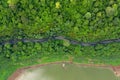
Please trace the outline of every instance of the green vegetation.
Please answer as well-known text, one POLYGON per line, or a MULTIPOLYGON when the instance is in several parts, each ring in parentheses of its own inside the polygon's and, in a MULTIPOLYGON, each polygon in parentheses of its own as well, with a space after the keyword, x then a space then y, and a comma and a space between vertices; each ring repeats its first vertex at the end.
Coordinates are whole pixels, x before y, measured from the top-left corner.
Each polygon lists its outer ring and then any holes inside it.
MULTIPOLYGON (((57 0, 1 0, 0 3, 0 43, 5 42, 9 40, 26 39, 39 39, 56 35, 60 35, 65 36, 71 39, 77 40, 81 42, 95 42, 103 40, 111 39, 120 38, 120 0, 64 0, 66 1, 61 0, 55 1, 57 0)), ((120 43, 114 43, 103 45, 89 46, 83 47, 79 45, 72 45, 69 41, 65 39, 66 40, 55 40, 57 41, 52 40, 44 43, 32 42, 25 43, 21 41, 16 42, 18 43, 13 44, 7 43, 4 45, 0 45, 0 74, 4 74, 0 76, 1 80, 6 80, 7 78, 16 68, 40 63, 45 62, 57 61, 62 60, 69 60, 69 57, 73 57, 73 61, 74 61, 82 63, 89 63, 89 61, 91 61, 95 63, 101 63, 113 65, 119 65, 120 63, 119 54, 120 56, 120 43)))

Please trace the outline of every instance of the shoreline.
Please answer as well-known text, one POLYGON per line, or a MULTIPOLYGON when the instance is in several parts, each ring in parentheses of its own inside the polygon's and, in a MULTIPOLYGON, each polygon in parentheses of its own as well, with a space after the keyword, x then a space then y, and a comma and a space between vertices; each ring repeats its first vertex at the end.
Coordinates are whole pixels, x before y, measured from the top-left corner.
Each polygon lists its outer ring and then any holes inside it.
POLYGON ((67 61, 56 61, 58 62, 53 62, 40 64, 26 67, 20 68, 15 71, 7 80, 17 80, 17 76, 18 78, 24 71, 25 73, 25 70, 29 69, 33 69, 37 68, 41 66, 44 66, 52 64, 58 64, 65 63, 79 65, 79 66, 92 67, 105 68, 112 70, 113 72, 116 76, 116 77, 120 77, 120 66, 116 66, 101 64, 86 64, 73 62, 67 61))

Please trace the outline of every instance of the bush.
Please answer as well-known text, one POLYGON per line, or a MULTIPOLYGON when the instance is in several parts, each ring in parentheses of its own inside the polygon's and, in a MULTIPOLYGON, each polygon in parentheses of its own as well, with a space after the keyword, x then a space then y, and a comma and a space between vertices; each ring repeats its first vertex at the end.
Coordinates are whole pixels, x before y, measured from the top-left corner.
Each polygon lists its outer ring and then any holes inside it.
MULTIPOLYGON (((82 47, 79 51, 79 47, 74 46, 70 44, 70 41, 65 39, 61 41, 49 41, 44 43, 30 42, 26 43, 22 42, 22 40, 26 39, 30 40, 39 39, 47 37, 50 37, 58 35, 62 36, 66 36, 67 38, 77 40, 81 42, 96 42, 102 40, 110 39, 119 38, 120 30, 120 22, 119 18, 120 16, 118 15, 120 11, 119 0, 114 1, 114 0, 111 1, 107 0, 102 1, 98 0, 84 0, 80 1, 76 0, 67 0, 63 1, 61 0, 57 1, 53 0, 28 0, 30 1, 24 0, 1 0, 0 3, 0 42, 8 42, 8 43, 3 46, 0 46, 0 53, 4 54, 4 57, 14 60, 25 59, 30 58, 30 57, 39 55, 40 56, 54 54, 72 54, 77 53, 74 55, 79 54, 81 56, 109 56, 113 55, 112 52, 116 50, 119 51, 118 49, 119 45, 117 45, 116 49, 112 50, 111 48, 112 44, 108 46, 107 47, 107 48, 99 46, 93 47, 82 47), (10 41, 11 43, 16 40, 18 40, 18 41, 17 43, 13 44, 9 44, 10 41), (21 40, 20 42, 19 39, 21 40)), ((116 52, 115 55, 119 55, 116 52)))

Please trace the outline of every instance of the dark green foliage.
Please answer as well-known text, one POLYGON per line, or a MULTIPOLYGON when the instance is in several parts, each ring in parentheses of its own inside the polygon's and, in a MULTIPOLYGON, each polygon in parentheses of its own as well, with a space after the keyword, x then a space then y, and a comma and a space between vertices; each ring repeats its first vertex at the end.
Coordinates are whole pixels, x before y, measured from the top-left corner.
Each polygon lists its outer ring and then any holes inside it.
MULTIPOLYGON (((79 1, 75 0, 69 1, 59 1, 61 6, 58 10, 55 6, 56 1, 47 0, 49 1, 41 0, 30 1, 18 0, 8 0, 4 1, 2 0, 0 4, 1 4, 0 9, 1 10, 0 17, 0 35, 1 37, 6 36, 13 36, 16 38, 23 38, 23 34, 24 35, 27 37, 33 36, 34 35, 41 34, 41 36, 48 35, 58 34, 59 35, 65 35, 79 40, 81 37, 84 41, 85 39, 85 38, 90 40, 92 41, 96 41, 98 37, 98 35, 100 39, 104 39, 109 38, 108 35, 110 35, 110 38, 114 38, 113 33, 113 31, 114 29, 114 35, 119 36, 118 34, 120 33, 119 31, 115 31, 116 28, 117 27, 119 27, 119 15, 118 15, 120 11, 119 1, 110 0, 110 1, 106 0, 102 1, 98 0, 87 0, 79 1), (98 30, 104 31, 104 29, 109 29, 106 27, 114 27, 113 29, 108 31, 112 34, 106 33, 107 34, 103 34, 105 33, 99 34, 98 30), (73 27, 76 27, 80 30, 74 33, 73 33, 73 27), (90 36, 92 36, 93 39, 92 40, 90 36), (116 19, 117 21, 117 22, 115 21, 116 19), (69 27, 69 31, 68 29, 69 27), (52 33, 51 31, 52 29, 52 33)), ((36 36, 32 37, 35 38, 35 37, 36 36)))
MULTIPOLYGON (((64 0, 66 1, 60 0, 59 1, 53 0, 1 0, 0 3, 0 43, 5 42, 11 40, 28 39, 32 40, 33 39, 40 39, 44 37, 48 37, 58 35, 60 35, 68 37, 71 39, 77 40, 81 42, 95 42, 108 39, 120 38, 120 0, 68 0, 64 0)), ((74 56, 74 55, 78 57, 81 56, 93 58, 104 57, 114 57, 119 56, 120 48, 119 50, 120 44, 120 43, 116 44, 102 45, 98 45, 90 47, 84 47, 72 45, 67 39, 60 41, 50 41, 43 43, 34 43, 32 42, 24 43, 20 41, 15 44, 10 44, 8 43, 2 46, 0 46, 0 54, 4 56, 6 58, 15 61, 21 60, 28 59, 34 56, 35 57, 43 57, 46 55, 50 56, 51 55, 61 55, 70 54, 74 56)))
MULTIPOLYGON (((46 57, 47 61, 46 62, 54 61, 65 58, 65 60, 68 60, 68 56, 70 56, 74 57, 74 60, 80 62, 84 62, 88 63, 88 59, 92 59, 94 63, 102 63, 115 65, 119 65, 120 63, 120 43, 113 43, 105 45, 99 45, 83 47, 79 45, 73 45, 69 43, 71 42, 65 39, 60 41, 58 40, 54 41, 52 40, 44 43, 32 42, 25 43, 21 41, 19 41, 14 44, 10 44, 6 42, 10 40, 28 39, 30 40, 35 39, 39 39, 52 36, 59 35, 65 36, 71 39, 80 41, 81 42, 95 42, 103 40, 107 40, 111 39, 120 38, 120 0, 56 0, 4 0, 0 0, 0 44, 1 44, 5 42, 7 43, 4 45, 0 45, 0 64, 2 67, 0 65, 0 70, 2 75, 3 80, 7 80, 3 76, 8 76, 12 72, 11 69, 15 67, 16 68, 21 65, 15 66, 18 62, 20 65, 22 61, 24 66, 26 66, 25 65, 37 63, 37 61, 42 59, 44 60, 46 57), (5 69, 9 69, 8 73, 5 69), (34 58, 36 61, 32 61, 34 58), (11 62, 11 65, 8 64, 11 62)), ((1 75, 0 78, 1 80, 1 75)))

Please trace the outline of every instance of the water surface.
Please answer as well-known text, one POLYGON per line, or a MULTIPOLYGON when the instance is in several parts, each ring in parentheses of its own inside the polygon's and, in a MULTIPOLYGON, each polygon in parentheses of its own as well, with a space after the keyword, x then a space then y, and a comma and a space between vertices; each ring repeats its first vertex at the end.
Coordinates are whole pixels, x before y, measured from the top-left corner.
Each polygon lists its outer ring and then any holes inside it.
POLYGON ((53 64, 42 66, 38 68, 34 69, 30 69, 25 72, 23 76, 22 74, 21 78, 20 76, 18 80, 120 80, 120 79, 117 78, 114 74, 112 70, 106 68, 92 67, 84 67, 79 65, 71 64, 66 63, 64 68, 63 69, 62 64, 53 64))

